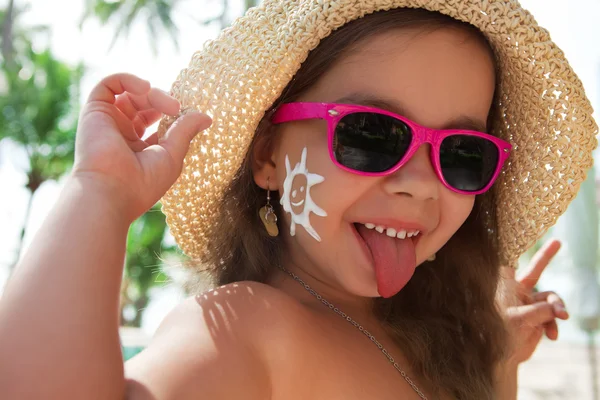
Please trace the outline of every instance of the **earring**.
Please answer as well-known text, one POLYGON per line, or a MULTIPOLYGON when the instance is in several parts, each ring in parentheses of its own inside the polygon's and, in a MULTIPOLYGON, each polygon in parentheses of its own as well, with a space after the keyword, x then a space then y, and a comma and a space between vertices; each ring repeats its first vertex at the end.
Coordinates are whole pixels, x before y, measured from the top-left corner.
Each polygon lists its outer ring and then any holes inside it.
POLYGON ((269 236, 274 237, 278 236, 279 231, 278 230, 277 221, 278 219, 273 207, 270 202, 270 195, 269 178, 267 178, 267 201, 265 205, 259 211, 259 215, 262 221, 269 236))
POLYGON ((436 253, 434 253, 426 260, 430 262, 435 260, 436 258, 436 253))

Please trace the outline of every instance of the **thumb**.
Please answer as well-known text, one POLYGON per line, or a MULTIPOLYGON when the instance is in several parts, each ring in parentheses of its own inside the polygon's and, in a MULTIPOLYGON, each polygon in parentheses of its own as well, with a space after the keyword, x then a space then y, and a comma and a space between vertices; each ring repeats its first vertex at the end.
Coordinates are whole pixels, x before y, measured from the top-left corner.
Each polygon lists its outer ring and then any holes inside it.
POLYGON ((158 144, 166 150, 171 156, 173 160, 182 161, 188 150, 190 142, 196 134, 210 126, 212 121, 208 115, 197 112, 189 112, 178 118, 169 128, 165 134, 158 139, 158 144))
POLYGON ((530 327, 534 327, 548 323, 555 320, 555 313, 553 305, 547 302, 542 301, 531 304, 515 307, 507 310, 507 314, 510 320, 518 327, 525 325, 530 327))

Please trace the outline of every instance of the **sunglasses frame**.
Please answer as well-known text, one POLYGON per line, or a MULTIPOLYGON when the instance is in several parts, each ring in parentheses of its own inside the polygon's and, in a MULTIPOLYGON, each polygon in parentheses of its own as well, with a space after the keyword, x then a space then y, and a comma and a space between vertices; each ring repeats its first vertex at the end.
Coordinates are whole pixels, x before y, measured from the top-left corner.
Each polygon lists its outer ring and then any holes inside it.
POLYGON ((276 109, 271 119, 272 124, 276 124, 311 119, 323 119, 327 121, 328 127, 328 148, 331 160, 338 167, 346 171, 363 176, 381 177, 392 174, 406 164, 423 144, 427 143, 431 145, 430 157, 436 174, 445 187, 457 193, 469 195, 475 195, 483 193, 489 190, 498 177, 503 166, 510 154, 512 147, 510 143, 489 134, 475 131, 458 129, 444 130, 433 129, 422 126, 400 115, 374 107, 350 104, 303 102, 285 103, 276 109), (334 136, 337 125, 342 118, 350 114, 366 112, 385 115, 396 119, 407 125, 411 129, 412 137, 411 142, 404 156, 390 169, 380 172, 366 172, 357 170, 344 166, 336 160, 333 147, 334 136), (455 135, 473 136, 483 138, 493 143, 498 151, 498 163, 490 181, 484 188, 476 191, 465 191, 457 189, 448 184, 443 175, 439 157, 441 144, 445 138, 455 135))

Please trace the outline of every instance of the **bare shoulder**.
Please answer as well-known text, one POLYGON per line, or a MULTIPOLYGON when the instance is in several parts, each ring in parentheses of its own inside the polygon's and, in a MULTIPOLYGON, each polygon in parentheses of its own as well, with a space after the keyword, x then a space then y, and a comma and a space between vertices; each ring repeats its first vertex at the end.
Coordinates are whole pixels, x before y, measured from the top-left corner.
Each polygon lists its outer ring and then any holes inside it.
POLYGON ((193 315, 193 319, 196 323, 205 324, 214 331, 219 332, 227 331, 227 327, 240 328, 246 328, 241 331, 230 330, 229 334, 241 333, 243 337, 252 339, 252 333, 259 333, 262 338, 268 327, 279 333, 290 325, 296 324, 299 314, 305 313, 304 308, 299 302, 282 291, 262 283, 250 281, 242 281, 221 286, 186 300, 180 307, 179 312, 186 314, 186 319, 193 315))
POLYGON ((245 281, 222 286, 187 299, 175 308, 164 320, 148 348, 126 364, 129 393, 128 399, 141 400, 145 399, 160 400, 199 398, 227 399, 237 397, 263 399, 271 397, 271 368, 270 351, 295 330, 293 325, 298 324, 297 314, 302 312, 302 307, 290 297, 279 290, 264 284, 245 281))

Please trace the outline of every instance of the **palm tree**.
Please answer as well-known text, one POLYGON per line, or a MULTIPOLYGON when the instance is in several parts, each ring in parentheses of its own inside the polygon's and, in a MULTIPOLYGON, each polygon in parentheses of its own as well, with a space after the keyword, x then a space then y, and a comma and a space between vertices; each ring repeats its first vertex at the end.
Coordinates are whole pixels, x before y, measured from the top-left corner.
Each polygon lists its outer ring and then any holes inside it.
POLYGON ((48 27, 43 25, 36 25, 25 28, 15 23, 20 17, 24 13, 29 10, 29 6, 19 7, 15 7, 14 0, 9 0, 6 10, 0 10, 0 29, 2 32, 2 44, 1 49, 2 61, 5 67, 10 66, 16 57, 25 53, 27 49, 31 48, 31 36, 35 34, 44 33, 48 33, 48 27))
POLYGON ((116 22, 116 28, 111 47, 115 44, 118 39, 128 35, 130 28, 134 21, 142 19, 146 20, 146 24, 150 37, 150 44, 155 55, 158 53, 156 45, 161 33, 157 28, 159 28, 168 34, 176 48, 178 48, 178 43, 177 36, 179 32, 173 20, 173 12, 179 0, 120 0, 116 1, 98 0, 86 0, 86 5, 84 14, 81 19, 80 28, 85 21, 92 17, 97 18, 103 25, 112 22, 116 22))
POLYGON ((252 7, 257 6, 260 2, 260 0, 245 0, 245 8, 246 10, 252 7))
POLYGON ((0 140, 9 139, 25 148, 29 164, 28 179, 26 186, 30 193, 25 220, 21 233, 14 264, 10 266, 10 271, 19 259, 25 234, 33 197, 38 189, 45 181, 58 179, 72 166, 76 125, 78 91, 79 83, 83 70, 81 66, 71 67, 54 58, 49 49, 36 54, 32 49, 30 31, 22 29, 17 29, 16 18, 18 16, 11 1, 7 10, 0 13, 2 19, 3 41, 2 45, 3 53, 0 62, 0 75, 5 86, 0 94, 0 140))
MULTIPOLYGON (((111 44, 111 48, 119 38, 127 36, 130 27, 135 20, 146 19, 146 26, 150 35, 150 43, 154 55, 158 54, 157 44, 161 33, 158 28, 166 32, 171 39, 176 48, 178 48, 177 36, 179 32, 174 22, 173 17, 181 0, 120 0, 116 1, 104 0, 87 0, 86 9, 81 20, 80 26, 91 17, 98 19, 103 25, 112 22, 116 22, 116 30, 111 44)), ((199 19, 198 23, 206 25, 218 21, 221 29, 229 24, 227 17, 227 11, 229 4, 229 0, 222 0, 221 13, 213 18, 199 19)), ((245 9, 258 5, 261 0, 244 0, 245 9)))

